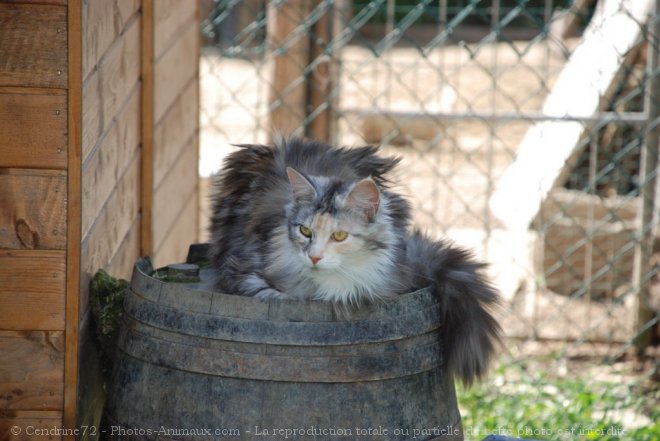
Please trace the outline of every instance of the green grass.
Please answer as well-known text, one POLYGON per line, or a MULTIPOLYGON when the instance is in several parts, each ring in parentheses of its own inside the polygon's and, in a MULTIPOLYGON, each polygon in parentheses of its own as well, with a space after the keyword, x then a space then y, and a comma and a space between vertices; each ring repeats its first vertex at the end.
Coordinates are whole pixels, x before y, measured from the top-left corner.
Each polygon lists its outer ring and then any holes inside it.
POLYGON ((646 382, 640 378, 631 380, 629 376, 597 375, 594 370, 586 367, 566 372, 562 375, 554 375, 539 369, 529 372, 518 364, 508 364, 500 367, 490 375, 488 380, 467 390, 459 386, 457 391, 466 441, 482 439, 489 434, 497 434, 515 437, 557 441, 572 440, 627 441, 658 441, 660 437, 660 385, 646 382))

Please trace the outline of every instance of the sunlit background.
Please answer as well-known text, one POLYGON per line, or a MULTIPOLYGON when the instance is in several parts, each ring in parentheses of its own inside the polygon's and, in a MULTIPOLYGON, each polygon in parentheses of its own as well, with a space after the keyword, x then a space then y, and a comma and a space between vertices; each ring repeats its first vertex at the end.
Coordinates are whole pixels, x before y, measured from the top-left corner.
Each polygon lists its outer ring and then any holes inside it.
POLYGON ((380 144, 383 154, 403 157, 398 188, 413 201, 416 224, 435 236, 446 237, 471 249, 490 265, 488 271, 506 300, 499 314, 508 337, 496 369, 483 385, 459 395, 467 439, 480 439, 500 425, 510 429, 510 435, 541 439, 660 439, 658 319, 660 300, 658 229, 658 82, 656 30, 659 16, 654 2, 647 0, 606 0, 272 1, 202 1, 201 117, 202 240, 207 238, 209 180, 236 143, 268 143, 274 134, 295 134, 343 145, 380 144))

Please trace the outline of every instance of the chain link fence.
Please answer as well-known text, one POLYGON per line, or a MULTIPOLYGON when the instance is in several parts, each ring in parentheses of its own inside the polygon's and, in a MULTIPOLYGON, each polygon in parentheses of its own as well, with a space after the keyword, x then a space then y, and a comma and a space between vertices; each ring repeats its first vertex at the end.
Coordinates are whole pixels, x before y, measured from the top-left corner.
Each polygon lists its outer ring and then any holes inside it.
POLYGON ((651 356, 657 372, 658 316, 660 297, 658 230, 658 116, 660 93, 658 74, 658 11, 653 0, 460 0, 210 1, 203 1, 203 23, 201 137, 201 176, 210 176, 235 143, 266 143, 276 133, 304 135, 343 145, 380 144, 384 153, 403 157, 400 188, 413 200, 416 225, 469 247, 490 264, 491 275, 507 300, 501 317, 510 341, 508 353, 524 354, 526 342, 543 342, 542 346, 556 348, 556 360, 580 356, 596 362, 616 360, 632 348, 651 356))

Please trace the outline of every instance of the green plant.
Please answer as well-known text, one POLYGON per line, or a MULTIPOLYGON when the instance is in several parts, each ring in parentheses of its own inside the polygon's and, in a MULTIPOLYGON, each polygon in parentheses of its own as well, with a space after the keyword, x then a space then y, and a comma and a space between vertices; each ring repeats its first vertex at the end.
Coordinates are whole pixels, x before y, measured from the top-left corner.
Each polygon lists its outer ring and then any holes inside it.
POLYGON ((112 277, 108 273, 101 269, 95 274, 90 283, 90 299, 92 316, 95 324, 96 334, 104 354, 111 360, 113 359, 119 331, 119 324, 123 314, 123 301, 129 285, 128 281, 112 277))
POLYGON ((660 439, 660 410, 657 405, 660 400, 660 387, 656 384, 652 386, 643 386, 643 377, 628 382, 617 381, 616 377, 599 379, 588 369, 576 369, 572 374, 552 375, 540 370, 528 372, 522 364, 512 363, 499 367, 487 381, 470 389, 458 388, 458 394, 466 440, 480 440, 490 433, 515 437, 558 441, 569 440, 630 441, 648 441, 660 439))

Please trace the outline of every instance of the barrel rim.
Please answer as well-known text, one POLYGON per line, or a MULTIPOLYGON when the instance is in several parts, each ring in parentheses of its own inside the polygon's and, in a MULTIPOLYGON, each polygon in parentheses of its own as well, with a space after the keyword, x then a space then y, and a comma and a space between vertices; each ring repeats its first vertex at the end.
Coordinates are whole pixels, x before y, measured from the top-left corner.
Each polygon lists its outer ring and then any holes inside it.
POLYGON ((135 264, 130 286, 133 292, 151 301, 178 308, 183 297, 189 304, 192 312, 222 315, 229 317, 275 321, 320 323, 325 322, 344 322, 357 321, 376 317, 385 318, 398 316, 403 311, 414 305, 416 310, 425 306, 438 305, 439 299, 428 286, 411 292, 377 300, 360 306, 360 308, 343 310, 332 303, 320 300, 302 299, 266 299, 223 293, 198 284, 186 283, 170 283, 153 277, 154 269, 148 257, 142 257, 135 264), (296 312, 297 317, 292 318, 286 314, 296 312))

